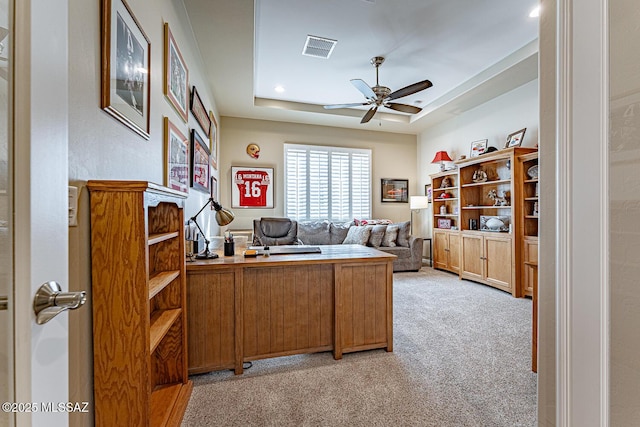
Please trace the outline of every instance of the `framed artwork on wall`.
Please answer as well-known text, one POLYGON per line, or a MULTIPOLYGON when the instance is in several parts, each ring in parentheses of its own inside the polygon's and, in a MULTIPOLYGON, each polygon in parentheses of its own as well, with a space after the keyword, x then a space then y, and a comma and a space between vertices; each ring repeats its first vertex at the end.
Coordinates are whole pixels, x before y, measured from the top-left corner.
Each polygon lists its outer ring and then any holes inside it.
POLYGON ((487 149, 488 144, 488 140, 484 138, 484 140, 473 141, 471 144, 470 157, 471 158, 479 156, 479 155, 484 153, 487 149))
POLYGON ((189 144, 188 140, 176 126, 170 121, 168 117, 164 117, 165 160, 165 186, 185 193, 189 192, 189 144))
POLYGON ((214 115, 212 111, 209 111, 209 117, 211 121, 210 142, 211 163, 214 169, 217 169, 217 162, 218 154, 217 156, 218 146, 218 132, 217 123, 214 115))
POLYGON ((191 94, 191 101, 190 108, 192 113, 196 119, 203 131, 207 138, 210 138, 211 125, 211 121, 206 109, 197 91, 195 86, 193 86, 191 94))
POLYGON ((425 196, 427 196, 427 199, 428 203, 432 203, 432 185, 430 184, 426 184, 425 187, 425 196))
POLYGON ((231 190, 232 196, 232 208, 260 208, 269 209, 274 207, 274 169, 271 167, 244 167, 232 166, 232 186, 231 190))
MULTIPOLYGON (((211 176, 210 189, 210 196, 214 201, 218 202, 218 183, 217 179, 213 176, 211 176)), ((211 206, 211 210, 214 210, 214 206, 212 202, 211 206)))
POLYGON ((145 139, 149 139, 150 125, 150 86, 149 82, 150 62, 150 42, 125 0, 102 0, 101 77, 101 108, 145 139))
POLYGON ((383 178, 381 181, 381 202, 402 203, 408 203, 408 179, 387 179, 383 178))
POLYGON ((505 148, 516 147, 521 146, 521 145, 523 141, 526 129, 527 128, 523 128, 523 129, 517 131, 511 134, 507 137, 507 141, 505 147, 505 148))
POLYGON ((187 122, 188 118, 189 94, 188 69, 180 51, 170 30, 168 23, 164 23, 164 82, 163 86, 165 96, 178 113, 184 122, 187 122))
POLYGON ((206 193, 210 193, 210 177, 209 152, 206 144, 202 138, 194 128, 191 131, 191 187, 198 190, 206 193))

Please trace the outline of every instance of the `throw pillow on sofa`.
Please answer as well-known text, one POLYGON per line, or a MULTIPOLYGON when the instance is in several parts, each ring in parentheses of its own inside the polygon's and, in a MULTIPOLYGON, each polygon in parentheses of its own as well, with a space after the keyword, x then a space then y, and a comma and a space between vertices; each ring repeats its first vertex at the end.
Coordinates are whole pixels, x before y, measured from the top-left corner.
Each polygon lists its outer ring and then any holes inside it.
POLYGON ((396 242, 398 246, 409 247, 410 227, 410 221, 405 221, 407 222, 398 223, 399 228, 398 235, 396 242))
POLYGON ((366 245, 369 239, 371 232, 371 228, 367 227, 359 227, 355 226, 349 228, 348 232, 346 237, 342 243, 345 244, 355 244, 366 245))
POLYGON ((375 225, 371 226, 366 226, 371 228, 371 232, 367 245, 376 248, 380 247, 382 243, 385 233, 387 225, 375 225))
POLYGON ((381 246, 386 247, 395 247, 399 229, 399 227, 397 224, 387 225, 386 228, 385 233, 382 241, 381 246))

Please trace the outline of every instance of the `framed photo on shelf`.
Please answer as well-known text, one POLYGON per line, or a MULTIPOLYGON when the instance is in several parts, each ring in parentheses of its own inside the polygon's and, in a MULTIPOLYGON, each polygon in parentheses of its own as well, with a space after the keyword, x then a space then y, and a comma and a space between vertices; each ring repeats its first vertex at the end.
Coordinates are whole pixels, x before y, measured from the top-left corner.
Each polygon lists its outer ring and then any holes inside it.
POLYGON ((438 228, 443 229, 451 229, 451 219, 443 218, 439 218, 438 221, 438 228))
POLYGON ((101 108, 145 139, 149 139, 150 125, 150 85, 149 81, 150 61, 150 42, 125 0, 102 0, 101 63, 101 108))
POLYGON ((194 85, 192 89, 191 96, 191 102, 190 107, 191 111, 194 116, 208 139, 210 138, 211 125, 211 121, 206 109, 194 85))
POLYGON ((488 139, 474 141, 471 143, 470 158, 477 157, 481 154, 483 154, 487 149, 488 143, 488 139))
POLYGON ((210 178, 209 151, 205 142, 195 129, 191 129, 191 134, 191 186, 195 189, 206 193, 210 193, 210 178))
POLYGON ((217 123, 214 115, 212 111, 209 111, 209 117, 211 121, 210 141, 210 145, 211 163, 214 169, 217 169, 217 162, 218 140, 218 134, 217 123))
POLYGON ((166 97, 178 113, 184 122, 188 122, 189 94, 188 69, 180 51, 170 30, 168 23, 164 23, 164 93, 166 97))
POLYGON ((244 167, 232 166, 232 187, 231 191, 232 197, 232 208, 255 208, 270 209, 274 207, 274 168, 270 167, 244 167))
POLYGON ((433 195, 432 189, 432 185, 430 184, 426 184, 425 187, 425 196, 427 196, 427 199, 428 203, 432 203, 433 195))
POLYGON ((521 146, 521 145, 523 141, 526 129, 527 128, 523 128, 523 129, 517 131, 509 135, 507 138, 506 144, 504 148, 508 148, 521 146))
POLYGON ((178 128, 170 121, 168 117, 164 117, 165 158, 165 186, 184 193, 188 193, 189 189, 189 144, 188 140, 178 128))
POLYGON ((408 179, 387 179, 383 178, 381 181, 381 202, 402 203, 408 203, 408 179))

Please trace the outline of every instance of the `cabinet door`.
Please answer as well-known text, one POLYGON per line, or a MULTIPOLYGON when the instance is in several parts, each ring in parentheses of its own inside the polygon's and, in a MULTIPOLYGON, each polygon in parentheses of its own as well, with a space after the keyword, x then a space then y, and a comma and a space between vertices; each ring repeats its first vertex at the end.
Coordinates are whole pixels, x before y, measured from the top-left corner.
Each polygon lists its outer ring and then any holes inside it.
POLYGON ((511 238, 507 237, 485 236, 484 255, 486 263, 486 281, 491 284, 504 290, 511 291, 513 265, 511 238))
POLYGON ((538 249, 538 238, 524 238, 524 253, 523 278, 522 283, 524 295, 533 296, 534 283, 537 279, 538 249))
POLYGON ((434 252, 433 257, 433 262, 434 268, 444 269, 448 269, 448 259, 449 241, 448 234, 450 233, 439 231, 434 231, 433 240, 434 238, 433 245, 434 252))
POLYGON ((462 256, 460 257, 462 262, 462 277, 473 280, 482 281, 484 277, 483 237, 479 235, 462 234, 462 256))
POLYGON ((448 262, 449 264, 450 270, 456 273, 460 272, 461 245, 460 240, 460 235, 456 233, 449 233, 449 258, 448 262))

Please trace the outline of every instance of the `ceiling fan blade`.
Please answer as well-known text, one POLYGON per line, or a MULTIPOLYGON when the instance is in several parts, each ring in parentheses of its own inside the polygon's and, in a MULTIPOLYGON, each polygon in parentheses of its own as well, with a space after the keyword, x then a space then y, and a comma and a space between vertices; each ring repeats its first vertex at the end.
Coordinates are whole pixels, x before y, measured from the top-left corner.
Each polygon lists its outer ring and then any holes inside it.
POLYGON ((360 123, 363 124, 369 122, 376 112, 378 107, 377 108, 377 105, 368 110, 367 112, 362 119, 360 123))
POLYGON ((416 107, 411 105, 395 103, 385 103, 384 106, 391 109, 407 113, 414 114, 418 113, 423 110, 421 109, 423 108, 416 107))
POLYGON ((327 109, 331 109, 348 108, 362 106, 368 105, 371 103, 365 102, 363 103, 357 103, 343 104, 339 104, 325 105, 324 108, 327 109))
POLYGON ((392 92, 386 99, 391 100, 407 96, 419 92, 434 85, 428 80, 424 80, 424 81, 413 84, 392 92))
POLYGON ((368 85, 363 80, 359 79, 352 79, 351 82, 365 97, 369 99, 374 99, 378 97, 376 95, 372 88, 368 85))

